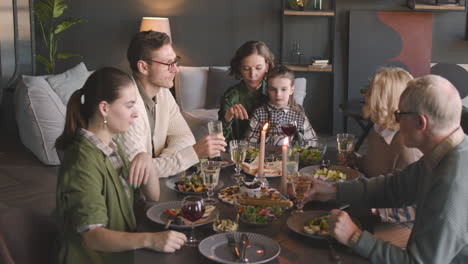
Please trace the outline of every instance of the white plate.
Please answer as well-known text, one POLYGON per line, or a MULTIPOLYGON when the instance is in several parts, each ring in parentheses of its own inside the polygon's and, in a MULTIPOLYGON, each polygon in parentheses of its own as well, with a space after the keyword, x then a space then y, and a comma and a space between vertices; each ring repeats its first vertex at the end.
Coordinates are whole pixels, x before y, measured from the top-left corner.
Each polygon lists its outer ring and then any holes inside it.
MULTIPOLYGON (((201 254, 211 260, 219 263, 232 264, 237 264, 241 262, 235 260, 232 250, 228 245, 226 234, 232 234, 237 241, 241 241, 242 232, 236 232, 232 233, 224 233, 213 235, 201 241, 198 247, 201 254)), ((280 254, 281 248, 277 242, 266 236, 254 233, 243 233, 248 236, 250 244, 246 252, 246 258, 248 258, 250 264, 255 264, 264 263, 273 260, 280 254)))
MULTIPOLYGON (((168 218, 165 212, 166 209, 180 209, 182 206, 182 201, 168 201, 170 202, 165 202, 157 204, 151 207, 146 213, 148 218, 154 222, 163 225, 167 223, 168 218)), ((208 217, 205 218, 205 221, 192 225, 195 227, 205 225, 213 222, 216 218, 217 212, 218 214, 218 209, 215 208, 208 217)), ((191 228, 191 225, 179 225, 172 223, 169 227, 185 229, 187 228, 191 228)))

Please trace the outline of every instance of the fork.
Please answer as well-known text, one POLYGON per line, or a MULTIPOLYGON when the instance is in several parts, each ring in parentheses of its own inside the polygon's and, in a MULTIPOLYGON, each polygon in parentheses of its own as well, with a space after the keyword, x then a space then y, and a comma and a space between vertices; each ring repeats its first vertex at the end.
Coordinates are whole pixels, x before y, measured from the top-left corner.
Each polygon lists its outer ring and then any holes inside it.
POLYGON ((240 259, 240 253, 237 244, 236 240, 233 235, 234 234, 226 234, 226 237, 228 241, 228 245, 232 250, 234 256, 234 260, 236 261, 240 259))

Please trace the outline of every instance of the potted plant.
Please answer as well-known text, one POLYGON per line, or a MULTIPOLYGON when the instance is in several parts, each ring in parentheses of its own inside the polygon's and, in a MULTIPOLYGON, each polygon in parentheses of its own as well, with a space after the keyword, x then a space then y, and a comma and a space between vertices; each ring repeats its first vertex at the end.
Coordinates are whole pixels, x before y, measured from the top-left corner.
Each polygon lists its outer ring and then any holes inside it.
POLYGON ((56 61, 59 59, 66 59, 72 57, 82 57, 78 54, 68 53, 58 53, 58 47, 59 35, 74 25, 85 22, 85 19, 60 19, 64 12, 68 7, 64 2, 64 0, 39 0, 34 3, 33 12, 38 21, 37 25, 40 31, 44 45, 47 51, 46 55, 37 55, 36 58, 40 64, 42 64, 48 74, 55 74, 56 61))

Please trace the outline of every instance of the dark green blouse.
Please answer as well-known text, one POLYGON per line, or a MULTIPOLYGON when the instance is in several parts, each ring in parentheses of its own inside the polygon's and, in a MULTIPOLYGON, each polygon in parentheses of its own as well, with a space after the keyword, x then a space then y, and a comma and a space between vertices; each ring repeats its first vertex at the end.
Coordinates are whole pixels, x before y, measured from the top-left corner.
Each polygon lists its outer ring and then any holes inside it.
POLYGON ((242 104, 246 110, 250 118, 256 108, 260 106, 267 101, 267 91, 266 89, 267 85, 266 81, 263 81, 261 87, 254 93, 250 92, 243 81, 242 81, 227 90, 221 99, 220 108, 218 113, 218 117, 223 123, 224 136, 228 142, 233 139, 244 139, 249 126, 249 120, 240 120, 233 118, 230 122, 226 122, 224 117, 227 110, 235 104, 242 104))
MULTIPOLYGON (((60 169, 57 186, 57 209, 61 230, 59 255, 58 259, 59 263, 133 263, 133 251, 114 253, 106 253, 95 251, 85 247, 78 229, 80 227, 97 224, 104 224, 106 228, 117 231, 131 232, 136 230, 136 223, 133 208, 135 193, 131 192, 130 197, 126 193, 118 174, 108 157, 87 139, 77 135, 76 139, 66 150, 63 162, 60 169)), ((125 180, 128 176, 129 162, 119 145, 118 152, 124 164, 122 170, 125 180)))

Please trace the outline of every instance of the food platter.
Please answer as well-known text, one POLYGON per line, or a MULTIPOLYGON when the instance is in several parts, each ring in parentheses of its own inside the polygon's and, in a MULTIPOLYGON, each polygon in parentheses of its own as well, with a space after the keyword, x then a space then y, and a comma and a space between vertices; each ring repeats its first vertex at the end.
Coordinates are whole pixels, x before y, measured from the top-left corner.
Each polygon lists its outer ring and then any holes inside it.
MULTIPOLYGON (((168 188, 174 191, 184 194, 202 194, 206 193, 207 189, 205 187, 202 191, 196 192, 198 191, 186 191, 182 189, 178 189, 176 184, 179 180, 180 182, 180 175, 177 175, 167 179, 165 183, 168 188)), ((220 181, 219 179, 218 184, 214 189, 214 191, 217 191, 224 187, 224 183, 221 179, 220 181)), ((187 177, 191 177, 191 174, 190 176, 187 177)))
POLYGON ((311 166, 305 167, 299 170, 299 174, 306 176, 313 176, 320 179, 327 181, 353 181, 359 179, 361 175, 362 174, 358 171, 348 167, 338 165, 334 165, 330 166, 328 170, 330 171, 334 171, 345 174, 346 175, 346 179, 344 180, 340 179, 336 179, 324 177, 320 177, 315 173, 320 169, 320 165, 315 165, 311 166))
MULTIPOLYGON (((247 194, 243 193, 241 194, 239 191, 239 187, 237 186, 231 186, 220 190, 218 193, 218 198, 222 201, 229 204, 234 205, 238 205, 237 201, 236 200, 247 194)), ((265 191, 269 196, 279 200, 286 200, 288 199, 277 190, 273 188, 267 188, 265 191)))

